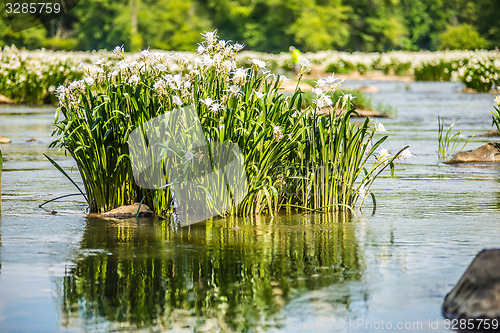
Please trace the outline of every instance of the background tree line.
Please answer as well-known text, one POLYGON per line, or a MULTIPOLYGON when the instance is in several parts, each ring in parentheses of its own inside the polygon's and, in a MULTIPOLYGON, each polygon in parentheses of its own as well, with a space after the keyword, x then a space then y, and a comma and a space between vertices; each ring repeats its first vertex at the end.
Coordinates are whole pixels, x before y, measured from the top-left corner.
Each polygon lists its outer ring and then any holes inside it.
POLYGON ((137 50, 148 46, 154 49, 181 50, 193 50, 199 41, 201 32, 218 28, 221 38, 245 43, 247 49, 274 53, 288 50, 289 46, 293 45, 304 51, 316 51, 330 49, 349 51, 364 51, 415 50, 495 48, 500 45, 500 21, 497 16, 500 11, 500 0, 257 0, 80 0, 77 6, 67 14, 44 25, 16 33, 11 32, 6 16, 0 19, 0 46, 15 44, 17 47, 90 50, 97 49, 111 49, 124 43, 126 50, 137 50))

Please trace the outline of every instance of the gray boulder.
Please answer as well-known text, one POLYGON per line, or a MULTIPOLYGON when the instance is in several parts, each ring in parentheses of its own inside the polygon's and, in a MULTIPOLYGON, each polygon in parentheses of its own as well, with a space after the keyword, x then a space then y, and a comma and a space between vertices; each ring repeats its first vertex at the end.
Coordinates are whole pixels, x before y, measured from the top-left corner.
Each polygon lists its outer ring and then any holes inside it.
POLYGON ((477 318, 488 319, 500 319, 500 249, 482 250, 470 265, 458 283, 454 288, 446 297, 443 304, 442 309, 444 317, 451 319, 473 319, 477 318))
POLYGON ((144 204, 135 203, 132 205, 127 205, 119 207, 104 213, 102 213, 101 217, 110 218, 118 218, 123 219, 127 218, 136 217, 138 209, 139 211, 139 217, 146 217, 151 216, 154 214, 148 206, 144 204), (140 204, 140 209, 138 208, 140 204))
POLYGON ((454 157, 445 163, 449 164, 468 163, 494 162, 500 162, 500 143, 488 143, 476 149, 467 151, 459 152, 453 156, 454 157))

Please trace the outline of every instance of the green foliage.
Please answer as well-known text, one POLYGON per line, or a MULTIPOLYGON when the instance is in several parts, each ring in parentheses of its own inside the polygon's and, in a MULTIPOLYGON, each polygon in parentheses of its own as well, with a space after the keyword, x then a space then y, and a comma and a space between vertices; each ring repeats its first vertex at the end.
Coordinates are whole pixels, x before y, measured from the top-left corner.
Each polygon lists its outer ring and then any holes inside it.
MULTIPOLYGON (((315 89, 316 98, 314 103, 304 110, 302 104, 302 92, 298 90, 286 97, 280 88, 284 78, 265 71, 265 62, 254 59, 248 69, 236 68, 233 60, 241 46, 219 41, 214 33, 206 33, 206 41, 199 49, 202 59, 194 63, 182 56, 168 58, 163 54, 151 55, 145 52, 135 59, 125 59, 123 52, 118 52, 118 65, 101 61, 98 73, 58 89, 63 119, 56 121, 58 140, 52 144, 66 148, 78 165, 89 200, 91 212, 102 212, 124 204, 143 200, 159 214, 170 211, 170 190, 147 190, 139 188, 133 179, 127 143, 131 131, 152 118, 183 105, 192 105, 196 108, 207 142, 230 142, 238 144, 243 154, 249 192, 241 203, 232 207, 231 214, 275 214, 281 210, 327 211, 353 209, 361 192, 367 194, 372 183, 384 168, 395 166, 393 162, 402 152, 371 161, 376 148, 387 138, 374 139, 374 131, 369 128, 368 118, 362 125, 350 123, 350 96, 344 96, 335 103, 328 94, 336 89, 340 82, 332 77, 320 81, 315 89), (333 109, 333 117, 319 113, 325 106, 333 109), (343 115, 335 117, 335 110, 347 110, 343 115)), ((167 168, 175 168, 175 164, 169 164, 167 168)))
POLYGON ((69 51, 73 50, 77 47, 78 41, 75 39, 70 38, 66 39, 63 39, 55 37, 44 40, 43 44, 44 48, 52 50, 62 50, 69 51))
POLYGON ((466 145, 474 136, 464 141, 464 139, 460 137, 462 130, 452 135, 452 129, 455 124, 455 121, 450 125, 444 134, 444 120, 438 116, 438 157, 442 159, 446 159, 450 157, 454 154, 457 147, 462 143, 463 144, 459 151, 462 151, 466 145))
POLYGON ((480 36, 477 30, 472 26, 468 24, 460 24, 460 25, 448 27, 446 31, 441 34, 439 49, 456 49, 471 50, 487 48, 488 44, 487 40, 480 36))
POLYGON ((421 64, 413 70, 414 76, 417 81, 450 81, 452 78, 452 74, 455 69, 453 67, 453 63, 440 59, 437 61, 425 62, 421 64))
POLYGON ((487 92, 500 84, 500 63, 496 57, 478 57, 470 59, 466 67, 462 68, 461 80, 465 86, 478 92, 487 92))
POLYGON ((130 13, 128 4, 128 0, 109 1, 95 0, 79 1, 79 3, 72 11, 77 20, 74 24, 79 49, 88 50, 112 49, 117 45, 125 45, 128 49, 130 42, 131 36, 130 13))
POLYGON ((304 50, 311 51, 335 48, 341 48, 346 45, 349 37, 349 29, 346 21, 349 11, 349 7, 342 5, 340 1, 328 1, 328 4, 318 5, 312 3, 301 11, 295 22, 290 26, 290 30, 293 34, 297 44, 303 46, 304 50))
POLYGON ((0 69, 3 73, 0 77, 0 91, 6 96, 16 101, 31 104, 54 103, 56 99, 54 92, 58 86, 66 82, 80 78, 83 72, 77 68, 78 64, 71 53, 58 53, 47 51, 31 51, 19 50, 14 47, 7 47, 0 51, 0 69))
MULTIPOLYGON (((22 46, 28 49, 33 49, 42 48, 47 32, 43 26, 39 26, 29 29, 18 32, 13 32, 10 27, 9 22, 7 18, 3 16, 3 11, 0 17, 0 48, 13 45, 22 46)), ((3 3, 0 7, 3 10, 3 3)))
MULTIPOLYGON (((305 51, 314 51, 330 49, 340 49, 348 51, 384 51, 396 49, 415 50, 425 49, 434 50, 440 45, 445 48, 473 48, 499 45, 500 35, 495 13, 500 11, 499 1, 483 0, 472 1, 464 0, 398 0, 384 1, 362 0, 269 0, 120 0, 114 1, 88 0, 80 1, 76 7, 62 17, 45 25, 14 34, 8 28, 5 17, 0 24, 0 41, 5 45, 15 44, 19 47, 35 48, 43 46, 45 38, 76 39, 78 49, 112 49, 117 45, 124 45, 127 50, 136 51, 146 45, 155 48, 174 50, 190 50, 196 47, 199 32, 216 28, 226 40, 237 40, 246 44, 249 49, 274 53, 287 51, 291 44, 305 51), (471 27, 459 31, 442 34, 448 26, 471 27), (445 40, 440 43, 441 35, 445 40)), ((62 45, 53 45, 55 49, 62 45)))
POLYGON ((500 133, 500 96, 497 96, 495 99, 495 103, 494 110, 492 113, 492 124, 496 127, 498 132, 500 133))

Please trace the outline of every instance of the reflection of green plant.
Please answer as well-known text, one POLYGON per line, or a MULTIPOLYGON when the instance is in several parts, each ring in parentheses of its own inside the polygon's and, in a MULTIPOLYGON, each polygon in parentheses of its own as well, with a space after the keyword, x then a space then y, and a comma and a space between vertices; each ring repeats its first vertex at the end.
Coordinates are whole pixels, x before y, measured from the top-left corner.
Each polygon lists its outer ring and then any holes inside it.
MULTIPOLYGON (((275 327, 279 325, 278 314, 290 300, 312 290, 319 290, 340 282, 360 279, 363 265, 363 257, 355 237, 355 229, 345 214, 318 215, 269 218, 257 216, 250 218, 230 218, 180 229, 170 221, 122 222, 118 223, 89 219, 82 241, 82 254, 64 278, 60 295, 62 316, 66 326, 71 326, 81 321, 92 325, 107 320, 112 327, 147 328, 154 330, 172 329, 177 325, 185 325, 191 330, 201 329, 204 325, 215 324, 223 330, 242 332, 275 327)), ((339 306, 349 307, 349 296, 339 301, 339 306)))
POLYGON ((452 135, 452 129, 455 124, 455 121, 450 125, 443 137, 444 129, 444 120, 438 116, 438 154, 439 158, 445 159, 451 157, 454 153, 457 147, 463 142, 463 144, 459 151, 463 150, 466 145, 475 135, 464 141, 460 136, 463 130, 460 131, 452 135))

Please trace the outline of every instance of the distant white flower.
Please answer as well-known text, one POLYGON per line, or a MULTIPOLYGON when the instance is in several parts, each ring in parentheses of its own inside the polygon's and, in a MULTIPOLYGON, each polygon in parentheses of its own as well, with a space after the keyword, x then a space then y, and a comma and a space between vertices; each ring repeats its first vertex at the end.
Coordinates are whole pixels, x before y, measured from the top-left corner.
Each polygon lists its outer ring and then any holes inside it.
POLYGON ((201 65, 206 67, 210 67, 214 64, 214 60, 211 58, 209 54, 204 54, 202 58, 201 65))
POLYGON ((165 83, 164 81, 160 79, 159 81, 155 82, 155 84, 153 86, 155 90, 158 90, 163 87, 165 83))
POLYGON ((121 61, 116 65, 118 66, 120 70, 124 70, 128 68, 129 64, 125 61, 121 61))
POLYGON ((254 89, 253 93, 254 91, 254 95, 258 98, 256 99, 261 99, 267 94, 262 93, 264 92, 255 91, 254 89))
POLYGON ((385 127, 382 123, 375 121, 374 120, 375 132, 387 132, 386 128, 385 127))
POLYGON ((74 90, 80 88, 84 88, 84 81, 82 80, 77 80, 70 83, 69 88, 70 90, 74 90))
POLYGON ((314 88, 313 89, 312 87, 311 92, 317 96, 320 96, 324 94, 324 90, 318 87, 314 88))
POLYGON ((210 107, 214 102, 214 100, 209 97, 205 98, 207 99, 200 99, 200 103, 201 102, 206 105, 207 108, 211 108, 210 107))
POLYGON ((207 32, 201 35, 203 36, 205 40, 208 45, 212 45, 216 44, 218 38, 217 31, 218 30, 215 30, 211 32, 207 32))
POLYGON ((202 45, 199 45, 197 49, 197 53, 201 55, 202 54, 206 52, 206 48, 202 45))
POLYGON ((129 83, 136 85, 140 82, 140 77, 136 74, 135 74, 131 76, 128 81, 129 81, 129 83))
POLYGON ((123 55, 124 53, 124 45, 120 45, 122 46, 116 46, 114 50, 113 51, 114 54, 117 55, 123 55))
POLYGON ((283 138, 284 136, 279 126, 274 126, 273 132, 273 136, 276 141, 276 142, 280 142, 283 138))
POLYGON ((172 100, 174 104, 176 104, 178 106, 182 106, 183 103, 180 97, 178 96, 173 96, 172 100))
POLYGON ((304 74, 310 71, 311 67, 311 62, 308 60, 304 58, 300 58, 299 61, 301 69, 300 68, 300 73, 303 74, 304 74))
POLYGON ((63 85, 59 85, 56 90, 56 95, 60 98, 64 96, 68 91, 66 87, 63 85))
POLYGON ((316 107, 322 108, 328 106, 330 106, 334 104, 330 96, 326 95, 322 95, 317 97, 319 97, 319 98, 315 100, 312 101, 318 106, 316 107))
POLYGON ((496 96, 495 100, 494 100, 496 104, 500 107, 500 95, 498 96, 496 96))
POLYGON ((280 75, 279 77, 279 81, 282 82, 286 82, 290 81, 290 79, 284 75, 280 75))
POLYGON ((219 103, 213 103, 210 107, 210 111, 215 112, 213 113, 217 113, 220 110, 221 106, 219 103))
POLYGON ((155 66, 159 71, 164 72, 168 71, 167 67, 163 64, 159 63, 161 64, 156 64, 155 66))
POLYGON ((244 45, 243 44, 235 43, 233 46, 233 50, 237 52, 243 49, 244 47, 244 45))
POLYGON ((105 58, 102 58, 98 59, 95 63, 96 66, 101 66, 106 63, 106 59, 105 58))
POLYGON ((233 81, 237 83, 238 83, 244 80, 247 76, 246 70, 241 68, 238 68, 234 71, 233 76, 233 81))
POLYGON ((344 94, 343 97, 343 103, 350 102, 355 98, 357 97, 350 95, 352 94, 344 94))
POLYGON ((320 78, 317 82, 317 86, 327 86, 331 89, 335 89, 345 80, 338 79, 334 77, 334 74, 333 74, 328 77, 324 78, 320 78))
POLYGON ((140 51, 141 55, 143 58, 147 58, 151 53, 149 49, 150 48, 146 49, 140 51))
POLYGON ((385 148, 381 148, 377 153, 378 156, 376 156, 380 159, 381 158, 387 158, 391 157, 391 156, 390 152, 386 149, 385 148))
POLYGON ((258 68, 261 69, 265 69, 266 67, 266 62, 262 60, 256 58, 249 61, 258 68))
POLYGON ((405 148, 407 149, 403 150, 399 156, 399 159, 405 160, 405 161, 409 158, 416 156, 410 152, 409 148, 405 148))
POLYGON ((89 85, 94 85, 92 84, 96 81, 95 80, 93 77, 88 76, 84 78, 85 83, 87 83, 89 85))
POLYGON ((231 94, 229 95, 239 95, 241 93, 241 89, 240 87, 236 85, 233 85, 231 86, 226 90, 231 94))

